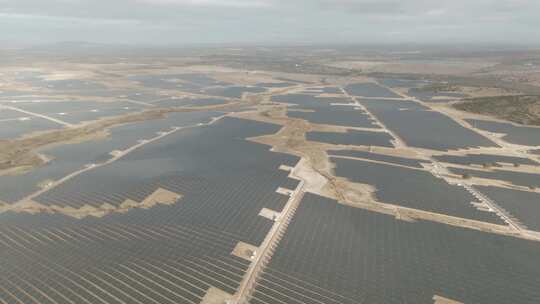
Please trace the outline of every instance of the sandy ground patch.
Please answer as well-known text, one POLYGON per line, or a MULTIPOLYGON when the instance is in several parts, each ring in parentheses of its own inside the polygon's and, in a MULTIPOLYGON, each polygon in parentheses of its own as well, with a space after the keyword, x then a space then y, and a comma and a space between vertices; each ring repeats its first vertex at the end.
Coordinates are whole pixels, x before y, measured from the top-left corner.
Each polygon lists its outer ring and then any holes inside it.
POLYGON ((434 304, 464 304, 461 302, 457 301, 446 298, 441 296, 435 295, 433 296, 434 304))
POLYGON ((242 242, 238 242, 237 244, 231 253, 233 255, 244 259, 248 261, 252 261, 253 259, 258 253, 259 248, 255 246, 242 242))
POLYGON ((284 171, 291 172, 294 168, 290 166, 284 165, 280 165, 278 169, 284 171))
POLYGON ((276 191, 277 193, 287 196, 293 195, 291 194, 295 191, 294 190, 288 189, 282 187, 278 187, 276 191))
POLYGON ((40 213, 59 213, 76 218, 81 219, 89 216, 102 217, 111 213, 124 213, 135 208, 139 208, 148 209, 160 204, 170 205, 175 203, 182 198, 182 195, 167 190, 162 188, 159 188, 141 202, 137 202, 130 199, 125 200, 124 202, 117 207, 106 203, 102 204, 97 207, 89 205, 84 205, 79 208, 74 208, 70 206, 66 206, 62 207, 53 205, 51 206, 44 205, 30 199, 21 201, 11 205, 5 204, 3 207, 0 203, 0 213, 5 211, 22 212, 33 214, 40 213))
POLYGON ((162 204, 169 205, 176 203, 177 200, 182 199, 183 195, 161 188, 159 188, 139 204, 141 205, 139 207, 147 209, 152 207, 158 204, 162 204))
POLYGON ((228 303, 227 301, 231 301, 233 297, 234 296, 230 294, 215 287, 210 287, 209 289, 203 298, 200 304, 221 304, 228 303))
POLYGON ((325 194, 323 190, 327 183, 327 179, 322 175, 316 171, 309 165, 309 161, 303 157, 293 171, 293 175, 298 177, 305 181, 305 188, 307 192, 309 192, 321 195, 325 194))
POLYGON ((281 213, 267 208, 263 208, 258 215, 264 217, 273 221, 278 220, 281 214, 281 213))

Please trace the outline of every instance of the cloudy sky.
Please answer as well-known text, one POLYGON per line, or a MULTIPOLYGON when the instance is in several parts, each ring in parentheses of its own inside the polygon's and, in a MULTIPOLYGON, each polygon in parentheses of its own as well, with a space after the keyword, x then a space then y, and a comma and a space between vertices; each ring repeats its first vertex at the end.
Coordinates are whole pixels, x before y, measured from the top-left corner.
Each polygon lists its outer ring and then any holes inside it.
POLYGON ((500 43, 540 45, 540 0, 286 0, 0 0, 0 42, 4 44, 12 42, 21 43, 46 43, 68 41, 82 41, 102 43, 175 45, 199 43, 387 43, 395 42, 440 43, 500 43))

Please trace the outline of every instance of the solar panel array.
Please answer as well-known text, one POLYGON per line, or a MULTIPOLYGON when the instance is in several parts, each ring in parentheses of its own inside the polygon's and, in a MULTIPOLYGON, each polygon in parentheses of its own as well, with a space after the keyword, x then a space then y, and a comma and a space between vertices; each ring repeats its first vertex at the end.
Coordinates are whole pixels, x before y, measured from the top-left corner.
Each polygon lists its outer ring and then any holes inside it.
POLYGON ((442 151, 464 149, 476 147, 497 147, 496 144, 487 138, 473 131, 462 126, 447 116, 435 111, 431 111, 420 104, 410 101, 396 101, 371 99, 359 101, 388 128, 403 140, 408 146, 442 151))
POLYGON ((453 167, 447 167, 452 173, 460 175, 464 175, 466 174, 470 176, 475 177, 498 180, 504 181, 512 184, 522 186, 529 187, 533 188, 540 187, 540 174, 502 170, 495 169, 490 171, 485 171, 453 167))
MULTIPOLYGON (((245 141, 244 138, 263 134, 267 134, 279 131, 279 126, 250 122, 243 120, 227 118, 212 126, 181 130, 158 141, 134 151, 116 162, 84 173, 37 197, 36 201, 46 205, 69 206, 79 208, 87 204, 96 207, 106 203, 117 207, 127 199, 141 201, 159 187, 168 189, 167 180, 172 177, 199 176, 219 182, 231 180, 245 176, 262 175, 266 172, 275 173, 281 164, 294 165, 298 158, 288 155, 270 152, 269 147, 245 141)), ((281 177, 287 176, 287 172, 280 171, 281 177)))
POLYGON ((207 122, 213 117, 221 115, 222 113, 212 111, 192 112, 169 113, 166 118, 127 124, 111 128, 109 137, 103 139, 71 144, 57 145, 39 151, 53 159, 45 165, 34 169, 27 173, 19 175, 6 175, 0 176, 0 200, 10 203, 15 202, 32 193, 39 190, 39 184, 46 180, 57 180, 92 163, 96 164, 104 162, 112 158, 111 152, 115 150, 124 150, 138 143, 138 140, 155 138, 160 131, 168 131, 173 127, 185 127, 207 122))
POLYGON ((390 216, 342 205, 330 199, 307 193, 257 286, 250 304, 262 304, 341 303, 347 304, 368 303, 398 303, 433 304, 433 296, 437 295, 465 303, 490 304, 523 303, 538 303, 540 295, 540 243, 441 224, 423 221, 412 223, 397 220, 390 216))
POLYGON ((0 140, 10 140, 15 139, 24 135, 34 132, 57 129, 62 129, 64 126, 55 122, 50 121, 42 118, 37 117, 33 117, 24 114, 20 116, 26 117, 25 120, 16 120, 8 121, 0 123, 0 140))
MULTIPOLYGON (((91 196, 100 197, 141 199, 159 185, 184 196, 174 205, 157 205, 150 209, 133 209, 125 213, 112 213, 100 218, 88 217, 78 220, 62 215, 0 213, 0 303, 199 303, 211 286, 231 294, 235 293, 250 262, 230 254, 239 241, 259 247, 274 222, 257 214, 264 208, 281 211, 290 197, 275 192, 278 187, 296 188, 298 181, 287 178, 288 172, 278 169, 280 165, 294 166, 299 158, 269 151, 269 147, 246 141, 246 137, 268 134, 279 130, 278 126, 246 120, 226 118, 211 126, 198 128, 193 132, 180 132, 174 137, 167 137, 129 155, 117 169, 122 170, 124 165, 132 166, 134 170, 122 171, 95 187, 91 174, 84 174, 68 186, 55 189, 54 205, 69 192, 70 203, 81 203, 91 196), (167 154, 169 170, 164 171, 158 158, 167 154), (181 167, 187 156, 194 153, 191 166, 181 167), (148 170, 145 160, 156 163, 156 170, 148 170), (141 174, 148 171, 141 179, 132 176, 133 173, 141 174)), ((46 202, 45 197, 52 195, 46 193, 39 202, 46 202)))
POLYGON ((393 147, 392 140, 394 139, 388 132, 377 132, 353 130, 347 130, 347 133, 327 132, 321 132, 315 131, 306 133, 306 139, 310 141, 314 141, 333 144, 340 145, 372 146, 393 147))
POLYGON ((342 156, 347 157, 362 158, 377 161, 406 166, 420 168, 422 168, 422 163, 429 163, 429 161, 419 159, 402 157, 395 156, 375 153, 365 151, 349 150, 329 150, 328 153, 331 156, 342 156))
POLYGON ((465 120, 474 127, 485 131, 497 133, 505 134, 502 139, 510 143, 528 146, 540 146, 540 128, 536 127, 528 126, 516 126, 510 123, 504 123, 492 121, 469 119, 465 120))
POLYGON ((350 106, 338 105, 332 105, 332 103, 345 104, 352 102, 349 98, 321 97, 305 94, 290 94, 285 95, 272 96, 272 101, 293 104, 297 106, 289 108, 288 115, 290 117, 304 119, 312 123, 367 128, 379 128, 367 113, 361 109, 350 106), (300 109, 305 111, 298 111, 300 109))
POLYGON ((67 219, 58 218, 52 219, 48 216, 11 215, 15 223, 0 225, 2 250, 0 285, 0 300, 4 303, 156 303, 199 303, 211 285, 234 294, 249 263, 230 254, 239 237, 208 228, 195 227, 178 222, 160 222, 158 218, 140 214, 133 217, 129 215, 121 218, 107 218, 76 223, 67 219), (43 224, 26 227, 25 221, 37 221, 43 224))
POLYGON ((390 165, 359 160, 330 158, 336 165, 335 172, 337 176, 342 176, 355 182, 372 185, 376 188, 375 196, 381 202, 453 216, 499 224, 506 224, 494 213, 478 210, 470 203, 477 200, 465 188, 455 185, 451 185, 442 179, 437 178, 429 172, 390 165))
POLYGON ((492 186, 475 186, 480 192, 488 197, 500 207, 502 208, 524 226, 531 230, 540 231, 540 193, 517 190, 492 186))
POLYGON ((138 75, 129 77, 131 81, 136 81, 140 83, 145 87, 174 90, 182 90, 195 93, 201 93, 205 88, 213 86, 220 86, 229 85, 229 83, 222 82, 209 77, 203 74, 155 74, 153 75, 138 75))
POLYGON ((375 97, 396 98, 400 98, 401 96, 386 88, 374 83, 359 83, 355 84, 348 85, 344 88, 348 93, 355 96, 368 97, 375 97))
POLYGON ((519 164, 536 166, 540 165, 540 163, 526 158, 510 156, 502 155, 478 154, 468 154, 466 155, 441 155, 433 156, 433 158, 439 161, 444 162, 462 165, 475 165, 494 164, 500 167, 502 163, 507 164, 519 164))
POLYGON ((107 117, 124 115, 130 113, 138 112, 144 110, 145 106, 124 101, 108 102, 87 101, 60 101, 48 102, 44 101, 36 102, 19 102, 14 104, 15 107, 25 110, 49 116, 60 120, 66 122, 74 124, 80 123, 84 121, 89 121, 107 117))

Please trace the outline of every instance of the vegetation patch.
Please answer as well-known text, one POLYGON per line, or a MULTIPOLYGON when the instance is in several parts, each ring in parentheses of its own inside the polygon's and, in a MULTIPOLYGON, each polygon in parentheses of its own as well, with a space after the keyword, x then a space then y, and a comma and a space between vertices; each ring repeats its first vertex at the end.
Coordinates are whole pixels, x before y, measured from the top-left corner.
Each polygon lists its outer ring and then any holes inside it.
POLYGON ((519 95, 517 96, 508 96, 486 97, 467 99, 465 101, 455 104, 454 107, 459 110, 474 113, 492 116, 502 119, 525 125, 540 125, 540 95, 519 95))

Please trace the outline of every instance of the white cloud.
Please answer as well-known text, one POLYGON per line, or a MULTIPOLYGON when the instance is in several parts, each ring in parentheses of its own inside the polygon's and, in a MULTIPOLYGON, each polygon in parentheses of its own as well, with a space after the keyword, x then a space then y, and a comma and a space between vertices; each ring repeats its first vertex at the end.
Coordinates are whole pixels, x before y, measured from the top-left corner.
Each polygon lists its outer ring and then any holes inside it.
POLYGON ((137 1, 150 4, 165 5, 180 5, 203 6, 240 7, 267 7, 272 5, 272 1, 266 0, 139 0, 137 1))

